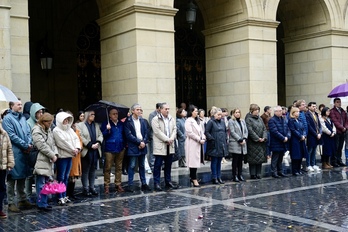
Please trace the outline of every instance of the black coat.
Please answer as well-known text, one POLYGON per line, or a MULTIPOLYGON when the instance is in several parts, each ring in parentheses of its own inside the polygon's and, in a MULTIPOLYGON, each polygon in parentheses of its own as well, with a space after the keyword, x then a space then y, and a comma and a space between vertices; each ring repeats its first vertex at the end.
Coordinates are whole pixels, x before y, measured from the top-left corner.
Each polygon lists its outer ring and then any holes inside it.
POLYGON ((209 120, 205 128, 205 133, 207 140, 207 146, 206 155, 208 155, 214 157, 224 157, 228 155, 227 142, 227 133, 225 122, 221 120, 217 120, 213 118, 209 120))

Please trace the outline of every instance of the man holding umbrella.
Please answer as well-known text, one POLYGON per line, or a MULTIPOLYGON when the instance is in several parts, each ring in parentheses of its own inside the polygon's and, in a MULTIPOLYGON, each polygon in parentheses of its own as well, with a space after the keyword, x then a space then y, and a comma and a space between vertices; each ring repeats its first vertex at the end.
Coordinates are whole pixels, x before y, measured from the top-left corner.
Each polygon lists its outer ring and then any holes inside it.
POLYGON ((109 113, 108 120, 103 122, 101 126, 101 130, 103 134, 105 143, 105 155, 104 184, 104 188, 105 194, 109 194, 110 174, 112 165, 115 164, 115 188, 117 192, 125 192, 121 185, 122 169, 122 164, 125 152, 125 147, 124 124, 122 121, 118 120, 119 116, 118 110, 114 108, 109 108, 109 113))

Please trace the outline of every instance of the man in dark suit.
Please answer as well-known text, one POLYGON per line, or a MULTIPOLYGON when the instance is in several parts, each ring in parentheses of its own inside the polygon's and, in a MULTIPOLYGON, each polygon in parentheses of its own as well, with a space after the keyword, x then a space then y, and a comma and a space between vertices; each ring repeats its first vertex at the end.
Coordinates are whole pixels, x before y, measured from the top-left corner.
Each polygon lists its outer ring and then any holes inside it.
POLYGON ((334 107, 330 110, 330 114, 329 116, 336 128, 337 133, 336 136, 336 146, 337 150, 335 155, 331 157, 331 165, 335 167, 344 166, 346 165, 342 162, 341 156, 342 158, 342 152, 344 141, 345 134, 347 130, 348 126, 347 114, 341 106, 341 99, 339 98, 335 98, 334 101, 334 107))
POLYGON ((319 116, 317 112, 316 111, 317 109, 316 102, 309 102, 308 105, 308 110, 306 113, 306 117, 308 128, 307 142, 308 158, 306 159, 307 171, 319 171, 320 169, 316 164, 316 149, 319 144, 322 144, 321 136, 322 134, 322 129, 321 124, 319 120, 319 116))
POLYGON ((148 135, 147 128, 145 120, 141 117, 142 109, 140 105, 136 103, 131 108, 132 115, 127 118, 125 124, 125 133, 128 147, 128 151, 127 156, 129 157, 128 176, 128 192, 134 192, 133 180, 134 178, 134 171, 137 160, 138 162, 139 170, 139 174, 141 182, 141 191, 151 191, 151 188, 146 184, 145 171, 145 156, 147 153, 147 149, 146 145, 148 141, 148 135))

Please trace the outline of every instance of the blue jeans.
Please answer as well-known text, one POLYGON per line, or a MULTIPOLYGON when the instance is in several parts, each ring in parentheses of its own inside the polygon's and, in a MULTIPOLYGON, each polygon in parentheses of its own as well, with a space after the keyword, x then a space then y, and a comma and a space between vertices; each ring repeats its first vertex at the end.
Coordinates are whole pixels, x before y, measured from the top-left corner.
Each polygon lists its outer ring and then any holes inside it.
POLYGON ((36 175, 36 184, 37 202, 37 206, 40 207, 47 207, 48 205, 48 199, 47 195, 44 194, 40 194, 41 191, 46 182, 49 180, 49 177, 40 175, 36 175))
POLYGON ((161 168, 164 160, 164 172, 165 182, 166 184, 170 182, 171 182, 171 170, 172 160, 173 154, 170 154, 166 156, 158 155, 154 155, 155 157, 154 170, 153 172, 154 184, 160 184, 160 180, 161 168))
POLYGON ((138 156, 129 156, 128 176, 128 186, 132 186, 133 184, 134 174, 134 170, 136 165, 136 161, 138 160, 139 172, 139 174, 141 182, 142 185, 146 184, 145 171, 145 154, 138 156))
POLYGON ((308 147, 308 158, 306 159, 306 163, 307 167, 316 165, 316 147, 308 147))
POLYGON ((212 179, 222 178, 221 177, 221 165, 222 157, 211 157, 211 173, 212 179))
MULTIPOLYGON (((57 176, 57 181, 60 183, 64 183, 66 187, 68 183, 68 180, 72 164, 72 158, 58 158, 57 162, 56 160, 57 176)), ((61 193, 57 194, 58 195, 58 199, 67 197, 66 196, 66 192, 61 193)))

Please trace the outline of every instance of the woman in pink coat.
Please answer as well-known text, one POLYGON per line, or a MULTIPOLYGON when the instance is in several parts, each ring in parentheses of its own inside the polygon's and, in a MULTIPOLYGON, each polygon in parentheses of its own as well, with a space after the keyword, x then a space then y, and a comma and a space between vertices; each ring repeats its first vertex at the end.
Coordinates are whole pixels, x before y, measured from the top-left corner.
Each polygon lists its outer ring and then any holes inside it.
POLYGON ((188 109, 187 115, 187 119, 185 122, 185 128, 186 134, 185 147, 186 163, 189 168, 190 172, 190 180, 194 187, 198 187, 200 186, 197 179, 197 170, 200 166, 201 161, 203 161, 203 157, 202 146, 205 142, 205 138, 204 131, 202 128, 203 125, 200 125, 200 121, 198 117, 198 111, 196 106, 190 105, 188 109))

